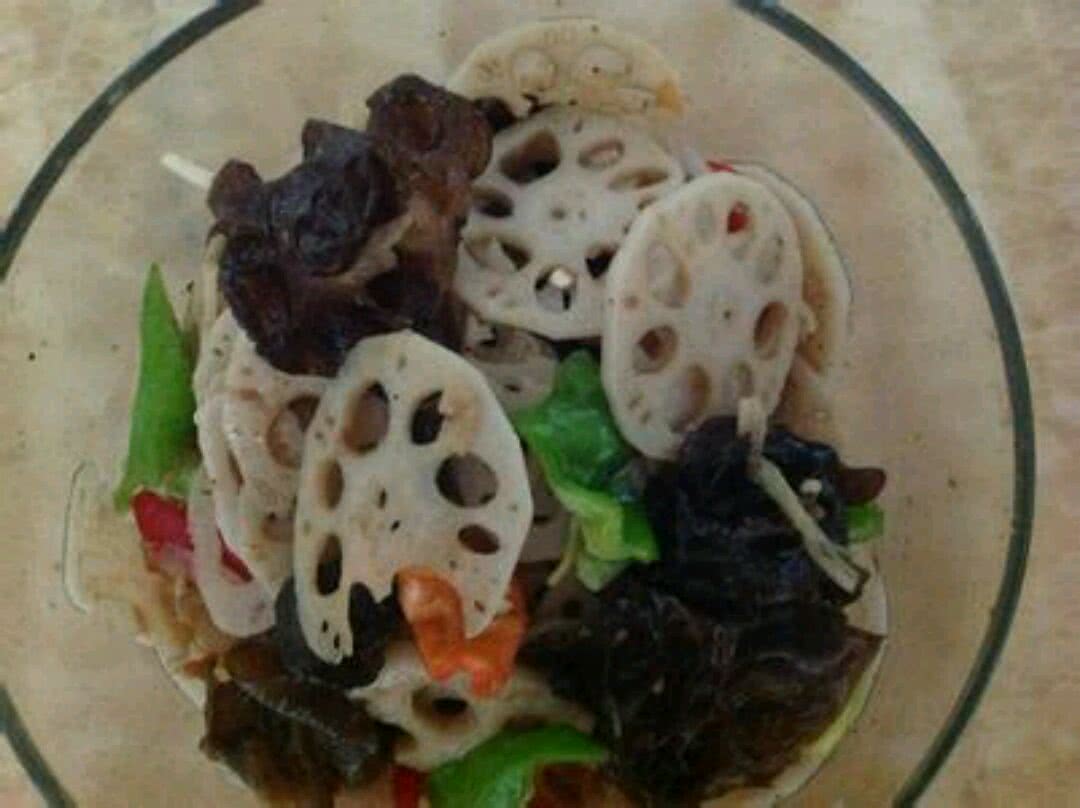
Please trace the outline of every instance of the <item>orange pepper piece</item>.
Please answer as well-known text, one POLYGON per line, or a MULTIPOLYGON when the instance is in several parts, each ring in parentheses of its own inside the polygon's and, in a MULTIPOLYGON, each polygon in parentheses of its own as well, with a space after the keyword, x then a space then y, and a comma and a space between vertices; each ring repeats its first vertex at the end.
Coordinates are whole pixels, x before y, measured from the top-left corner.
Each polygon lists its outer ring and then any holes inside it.
POLYGON ((400 571, 397 576, 399 602, 425 667, 435 681, 444 681, 460 671, 469 674, 471 692, 480 697, 492 697, 506 684, 512 673, 517 652, 524 638, 527 621, 524 589, 517 580, 512 581, 508 593, 509 609, 497 616, 487 628, 474 638, 466 639, 464 632, 463 605, 459 594, 449 582, 432 570, 414 567, 400 571))

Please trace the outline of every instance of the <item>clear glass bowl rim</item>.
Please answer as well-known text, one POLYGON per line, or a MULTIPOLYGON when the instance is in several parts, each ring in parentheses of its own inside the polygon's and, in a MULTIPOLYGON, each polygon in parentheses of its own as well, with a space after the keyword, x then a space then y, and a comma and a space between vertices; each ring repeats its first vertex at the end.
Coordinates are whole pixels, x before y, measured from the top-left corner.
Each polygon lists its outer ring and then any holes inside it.
MULTIPOLYGON (((1005 566, 988 624, 964 685, 934 740, 893 801, 896 806, 914 806, 945 763, 982 699, 1003 650, 1021 593, 1032 532, 1035 490, 1035 430, 1029 378, 1018 324, 997 259, 975 211, 944 159, 908 113, 858 62, 826 36, 775 0, 716 0, 729 3, 796 43, 846 82, 892 130, 921 168, 948 210, 968 250, 984 292, 998 338, 1010 405, 1013 436, 1013 473, 1012 522, 1005 566)), ((185 22, 121 72, 84 110, 50 152, 20 198, 0 238, 0 286, 5 279, 22 242, 51 191, 71 161, 127 96, 188 48, 260 4, 260 0, 218 0, 212 6, 185 22)), ((0 727, 28 776, 49 806, 75 805, 38 750, 5 687, 0 682, 0 727)))

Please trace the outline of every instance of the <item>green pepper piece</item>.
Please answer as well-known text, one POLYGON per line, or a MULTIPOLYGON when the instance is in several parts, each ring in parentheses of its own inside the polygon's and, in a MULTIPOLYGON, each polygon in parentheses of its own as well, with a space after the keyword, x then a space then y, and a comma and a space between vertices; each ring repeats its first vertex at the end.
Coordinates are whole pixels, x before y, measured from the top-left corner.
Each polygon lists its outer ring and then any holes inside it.
POLYGON ((566 358, 558 367, 553 392, 542 402, 511 417, 515 427, 539 462, 553 493, 575 517, 580 526, 583 546, 580 560, 574 567, 589 588, 601 586, 598 581, 609 580, 630 561, 649 562, 658 559, 657 542, 640 503, 636 500, 622 472, 633 455, 618 430, 607 403, 596 362, 588 352, 578 351, 566 358))
POLYGON ((128 453, 123 478, 114 495, 115 506, 121 510, 127 508, 134 493, 141 488, 149 488, 186 498, 191 472, 197 461, 194 394, 192 384, 194 365, 187 338, 176 319, 159 267, 155 264, 150 269, 144 287, 140 320, 140 359, 137 388, 132 409, 128 453))
POLYGON ((884 533, 885 521, 884 511, 875 503, 871 502, 860 505, 847 507, 846 513, 848 540, 850 544, 861 544, 880 537, 884 533))
POLYGON ((596 765, 606 760, 607 750, 591 738, 567 726, 550 726, 526 731, 505 731, 478 746, 459 759, 443 765, 432 773, 429 780, 429 797, 433 808, 521 808, 530 797, 536 772, 542 767, 559 764, 575 764, 596 765))

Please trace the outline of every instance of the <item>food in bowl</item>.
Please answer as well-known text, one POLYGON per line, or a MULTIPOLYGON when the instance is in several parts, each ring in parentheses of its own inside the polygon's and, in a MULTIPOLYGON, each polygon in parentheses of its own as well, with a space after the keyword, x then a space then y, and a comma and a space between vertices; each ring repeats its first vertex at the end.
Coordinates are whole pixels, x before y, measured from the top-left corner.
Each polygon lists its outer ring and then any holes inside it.
POLYGON ((791 792, 817 767, 858 713, 884 644, 884 590, 866 546, 882 532, 882 470, 847 466, 830 446, 793 433, 777 415, 800 408, 796 390, 823 387, 843 354, 852 292, 842 258, 821 216, 800 190, 763 166, 705 161, 675 141, 684 107, 676 73, 648 43, 591 19, 534 23, 480 44, 443 87, 411 74, 397 77, 371 95, 363 128, 313 119, 301 128, 301 161, 283 176, 267 181, 248 163, 230 160, 212 178, 207 252, 185 316, 175 316, 160 269, 148 272, 140 321, 141 358, 125 473, 107 504, 89 470, 77 478, 68 524, 67 584, 80 606, 119 600, 132 605, 170 675, 205 712, 203 750, 269 802, 458 806, 693 805, 716 798, 768 800, 791 792))

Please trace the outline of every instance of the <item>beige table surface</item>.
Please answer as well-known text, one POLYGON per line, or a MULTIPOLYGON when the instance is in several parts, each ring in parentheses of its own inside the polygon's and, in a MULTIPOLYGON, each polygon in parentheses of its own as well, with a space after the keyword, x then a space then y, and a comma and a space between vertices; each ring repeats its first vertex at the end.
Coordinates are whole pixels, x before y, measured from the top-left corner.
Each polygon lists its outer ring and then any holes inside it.
MULTIPOLYGON (((974 806, 1080 806, 1080 489, 1080 205, 1080 2, 1076 0, 794 0, 789 4, 860 59, 901 101, 932 138, 975 201, 1004 264, 1024 331, 1035 395, 1039 434, 1039 497, 1035 540, 1024 597, 1014 633, 986 701, 924 804, 974 806)), ((77 113, 123 65, 205 4, 194 0, 0 0, 0 220, 9 213, 30 175, 77 113)), ((38 804, 6 747, 0 749, 0 807, 38 804)))

